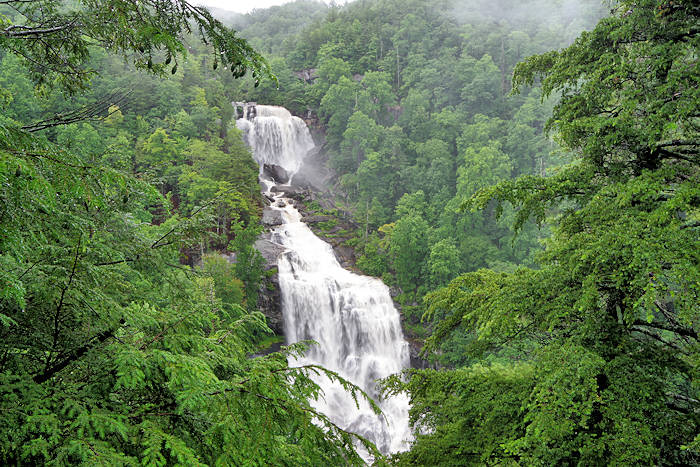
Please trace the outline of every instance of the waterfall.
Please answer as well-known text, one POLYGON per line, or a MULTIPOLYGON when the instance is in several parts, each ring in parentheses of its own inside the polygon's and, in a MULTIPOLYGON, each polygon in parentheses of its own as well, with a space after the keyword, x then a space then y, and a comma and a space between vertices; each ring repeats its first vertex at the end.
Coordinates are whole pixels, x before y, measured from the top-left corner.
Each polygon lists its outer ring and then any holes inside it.
MULTIPOLYGON (((275 182, 260 175, 267 195, 274 199, 269 209, 280 211, 284 223, 272 230, 272 241, 284 247, 286 251, 277 258, 287 344, 309 339, 317 342, 303 358, 291 361, 292 365, 317 364, 334 371, 363 389, 371 397, 377 401, 376 380, 398 372, 409 366, 409 349, 401 330, 399 314, 393 305, 388 288, 378 279, 355 274, 341 267, 330 245, 318 238, 301 219, 301 215, 283 193, 271 191, 275 182)), ((315 407, 340 427, 370 439, 384 454, 407 449, 412 436, 408 422, 408 398, 402 395, 378 401, 384 416, 376 416, 365 401, 360 401, 360 409, 338 383, 331 383, 326 377, 314 377, 325 394, 315 407)), ((314 146, 307 127, 300 118, 292 116, 285 108, 257 105, 252 117, 249 109, 244 109, 244 118, 237 121, 259 164, 277 164, 292 174, 298 171, 305 155, 314 146)), ((367 461, 367 453, 362 453, 367 461)))
MULTIPOLYGON (((253 106, 243 105, 243 118, 236 120, 236 126, 244 132, 246 143, 251 147, 254 157, 259 165, 268 164, 278 165, 291 173, 298 171, 304 155, 315 146, 303 120, 290 114, 288 110, 281 107, 259 105, 253 106)), ((237 112, 238 105, 234 104, 237 112)))

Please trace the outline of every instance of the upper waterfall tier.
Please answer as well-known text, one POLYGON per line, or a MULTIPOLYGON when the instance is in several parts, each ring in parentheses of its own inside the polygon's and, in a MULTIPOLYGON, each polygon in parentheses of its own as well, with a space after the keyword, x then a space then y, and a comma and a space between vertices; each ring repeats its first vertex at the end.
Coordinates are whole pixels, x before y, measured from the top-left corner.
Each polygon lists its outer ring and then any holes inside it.
POLYGON ((255 105, 253 112, 250 107, 244 107, 243 114, 247 117, 236 120, 237 127, 243 131, 247 144, 251 147, 255 159, 259 165, 268 164, 279 165, 292 174, 298 171, 304 155, 314 148, 314 142, 306 125, 302 119, 293 115, 286 109, 281 107, 261 105, 255 105))

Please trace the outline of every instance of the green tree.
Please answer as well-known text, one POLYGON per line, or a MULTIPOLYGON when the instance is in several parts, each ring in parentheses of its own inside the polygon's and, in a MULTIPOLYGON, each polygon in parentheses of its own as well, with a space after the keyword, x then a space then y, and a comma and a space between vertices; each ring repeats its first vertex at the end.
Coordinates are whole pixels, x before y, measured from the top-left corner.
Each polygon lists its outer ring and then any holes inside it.
POLYGON ((398 123, 413 142, 421 142, 428 139, 430 130, 430 112, 429 114, 430 104, 426 96, 418 91, 411 89, 408 94, 401 102, 402 112, 398 119, 398 123))
POLYGON ((412 193, 405 193, 399 200, 396 205, 395 212, 395 216, 397 220, 403 217, 407 217, 414 214, 418 215, 420 217, 426 217, 428 210, 428 205, 425 194, 421 189, 412 193))
POLYGON ((103 153, 105 149, 104 142, 99 134, 93 126, 88 123, 73 124, 60 127, 57 129, 56 140, 61 146, 73 152, 90 158, 103 153))
POLYGON ((361 111, 357 111, 349 118, 346 130, 343 133, 343 138, 340 144, 340 151, 337 157, 331 158, 331 164, 333 167, 343 171, 352 172, 356 171, 364 159, 367 153, 377 150, 380 144, 382 134, 381 127, 378 125, 369 117, 361 111))
POLYGON ((444 204, 455 194, 455 168, 454 157, 449 151, 449 145, 444 141, 433 138, 429 138, 426 142, 416 144, 415 148, 417 156, 415 165, 406 170, 407 181, 412 187, 417 188, 430 195, 431 201, 435 212, 431 212, 429 217, 433 219, 435 213, 439 213, 444 208, 444 204))
POLYGON ((459 66, 462 71, 464 82, 461 92, 461 97, 463 101, 463 105, 469 114, 485 113, 494 108, 493 102, 502 99, 501 80, 500 73, 491 56, 487 54, 478 60, 468 57, 461 62, 459 66))
POLYGON ((24 72, 20 59, 15 55, 11 54, 5 54, 0 63, 0 88, 6 91, 7 103, 2 106, 3 116, 8 118, 12 118, 19 121, 26 120, 32 120, 38 117, 40 109, 38 104, 32 95, 32 83, 28 76, 24 72))
POLYGON ((180 110, 174 117, 171 125, 173 130, 173 135, 177 137, 190 138, 194 138, 197 134, 197 129, 191 116, 184 110, 180 110))
POLYGON ((86 87, 96 71, 89 66, 90 45, 94 43, 103 44, 111 50, 128 58, 138 67, 161 73, 167 71, 176 72, 179 59, 185 56, 184 34, 191 32, 193 27, 201 33, 203 40, 214 45, 214 62, 229 67, 234 76, 239 77, 250 70, 256 79, 270 74, 265 60, 234 32, 212 16, 207 9, 194 6, 183 0, 161 2, 149 0, 137 3, 116 3, 111 0, 85 0, 66 5, 50 0, 31 2, 11 0, 5 4, 12 6, 16 13, 12 18, 4 16, 0 24, 0 47, 20 57, 30 70, 32 78, 39 84, 51 85, 54 81, 72 91, 86 87))
POLYGON ((347 126, 349 119, 358 108, 358 100, 362 89, 360 85, 344 76, 342 76, 337 83, 332 85, 321 101, 319 108, 319 116, 326 121, 328 142, 338 147, 342 140, 342 136, 347 126))
POLYGON ((461 269, 459 252, 452 237, 438 241, 431 246, 428 261, 428 269, 430 276, 430 284, 431 288, 436 288, 445 286, 449 281, 461 273, 461 269))
POLYGON ((391 78, 389 74, 385 72, 378 72, 368 71, 364 76, 361 83, 365 89, 370 101, 371 115, 376 122, 380 124, 387 124, 391 119, 389 111, 389 107, 396 104, 396 97, 393 92, 391 84, 391 78))
POLYGON ((244 284, 245 299, 250 309, 254 309, 257 305, 257 299, 263 272, 262 268, 264 261, 261 255, 255 248, 253 244, 261 232, 261 228, 258 224, 243 225, 239 223, 234 225, 234 239, 229 248, 236 253, 236 263, 234 269, 236 276, 242 280, 244 284))
POLYGON ((414 370, 410 372, 411 378, 407 385, 396 378, 390 378, 385 384, 388 393, 408 389, 412 396, 411 423, 423 423, 433 429, 417 435, 417 439, 410 451, 394 456, 393 463, 400 466, 423 465, 447 466, 505 464, 512 460, 512 456, 503 445, 504 441, 517 438, 524 428, 522 424, 514 421, 518 420, 522 399, 527 398, 533 384, 533 368, 528 364, 508 365, 495 364, 491 365, 480 365, 452 370, 414 370))
POLYGON ((396 274, 397 282, 404 292, 416 292, 418 288, 426 282, 426 268, 432 236, 432 231, 428 223, 419 214, 411 214, 398 219, 390 234, 389 251, 391 255, 393 268, 396 274))
POLYGON ((198 130, 196 135, 201 138, 211 141, 219 136, 219 129, 216 124, 216 120, 221 120, 220 110, 217 106, 212 106, 207 102, 206 95, 206 91, 202 88, 196 87, 191 90, 193 96, 189 103, 190 107, 189 111, 193 126, 198 130))
POLYGON ((182 169, 178 163, 183 161, 181 149, 176 140, 172 139, 164 128, 158 128, 144 141, 141 152, 137 154, 136 161, 141 168, 152 173, 153 176, 157 178, 157 182, 160 186, 161 192, 164 194, 174 189, 177 185, 177 181, 182 169))
POLYGON ((388 272, 389 267, 386 252, 382 240, 377 232, 373 232, 368 238, 364 246, 364 254, 358 258, 357 263, 358 267, 364 272, 375 277, 381 277, 388 272))
MULTIPOLYGON (((479 271, 458 277, 447 287, 428 296, 428 318, 441 316, 427 348, 435 348, 456 330, 466 331, 474 337, 464 351, 475 361, 497 357, 505 345, 522 349, 518 357, 532 364, 531 379, 518 390, 495 397, 501 407, 521 407, 498 437, 475 449, 453 417, 438 408, 452 397, 414 392, 420 409, 413 412, 414 421, 442 419, 437 431, 458 441, 458 449, 484 455, 505 449, 493 462, 509 459, 525 464, 695 464, 699 460, 697 363, 700 278, 698 259, 698 148, 696 60, 700 36, 698 11, 693 2, 647 1, 619 1, 612 16, 601 21, 592 32, 583 33, 570 48, 533 57, 517 67, 514 81, 517 89, 541 77, 545 94, 562 93, 548 126, 578 159, 549 176, 526 176, 479 190, 465 206, 484 208, 496 203, 511 203, 519 210, 514 224, 519 230, 530 217, 543 222, 551 207, 561 207, 538 269, 521 268, 514 272, 479 271)), ((460 411, 474 410, 482 420, 489 415, 467 392, 460 392, 460 411)), ((422 452, 437 440, 428 436, 418 441, 414 452, 422 452)), ((424 374, 406 385, 418 388, 424 374)), ((491 378, 478 386, 484 391, 493 383, 491 378)))
POLYGON ((483 147, 470 146, 464 151, 463 158, 463 164, 458 168, 457 189, 458 194, 463 197, 467 197, 473 194, 478 190, 493 185, 502 180, 509 179, 512 171, 512 164, 508 156, 501 151, 497 142, 483 147))
POLYGON ((318 96, 317 101, 319 102, 333 84, 337 84, 341 77, 351 78, 352 76, 350 65, 342 59, 334 57, 324 57, 319 60, 318 71, 318 77, 314 83, 314 95, 318 96))
POLYGON ((365 221, 375 228, 388 222, 391 218, 395 177, 392 177, 393 168, 391 159, 385 155, 375 152, 370 152, 360 164, 357 170, 358 190, 358 205, 370 210, 366 214, 365 221))
MULTIPOLYGON (((211 143, 194 138, 184 152, 190 165, 185 165, 178 180, 179 184, 178 188, 182 195, 182 210, 187 214, 210 204, 214 215, 216 237, 214 246, 225 248, 233 237, 236 223, 241 222, 247 226, 257 217, 257 185, 256 180, 258 171, 248 148, 243 145, 230 147, 229 153, 224 153, 211 143)), ((231 132, 240 138, 237 130, 231 132)))

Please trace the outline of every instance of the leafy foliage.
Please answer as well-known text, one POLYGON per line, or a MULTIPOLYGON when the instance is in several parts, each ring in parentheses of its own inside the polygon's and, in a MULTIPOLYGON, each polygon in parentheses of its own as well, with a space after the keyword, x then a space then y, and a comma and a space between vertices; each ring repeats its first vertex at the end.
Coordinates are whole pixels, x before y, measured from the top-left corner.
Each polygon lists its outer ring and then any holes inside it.
POLYGON ((362 465, 356 445, 382 459, 369 441, 340 429, 311 405, 322 394, 311 378, 321 374, 342 384, 356 400, 366 395, 336 374, 315 366, 289 367, 288 359, 301 355, 311 343, 301 343, 265 356, 253 356, 271 332, 256 307, 263 263, 253 244, 259 232, 260 198, 255 162, 231 121, 234 113, 223 84, 232 77, 204 64, 213 51, 216 62, 234 66, 234 75, 251 66, 256 78, 266 73, 265 61, 204 10, 181 2, 154 4, 12 2, 25 16, 2 17, 1 47, 0 106, 14 110, 0 115, 0 343, 0 463, 9 465, 80 464, 133 465, 362 465), (179 65, 181 71, 166 82, 139 72, 116 55, 108 55, 98 44, 125 55, 157 76, 168 66, 179 65), (184 61, 184 40, 197 44, 185 32, 199 23, 201 36, 215 48, 195 47, 184 61), (44 13, 41 25, 30 22, 41 7, 44 13), (25 64, 45 57, 44 67, 25 64), (59 88, 77 93, 68 99, 59 88), (36 94, 30 85, 32 77, 38 84, 36 94))
POLYGON ((317 117, 326 137, 329 164, 337 172, 337 188, 348 194, 349 208, 360 226, 353 241, 361 254, 358 264, 368 273, 379 275, 400 289, 399 300, 406 306, 420 306, 422 295, 464 272, 492 266, 509 271, 521 264, 531 265, 534 253, 541 248, 538 240, 548 234, 530 222, 523 225, 525 232, 517 238, 509 220, 498 218, 493 208, 466 217, 457 215, 458 206, 475 191, 520 175, 544 175, 563 158, 551 152, 558 147, 542 133, 553 99, 542 103, 540 88, 526 89, 521 96, 507 98, 513 67, 528 54, 569 44, 573 37, 569 32, 592 26, 603 11, 596 2, 585 2, 575 14, 566 11, 566 5, 548 6, 546 18, 532 18, 518 3, 505 0, 494 10, 478 0, 468 2, 368 0, 349 4, 345 8, 329 8, 323 20, 312 21, 299 33, 294 33, 274 46, 263 33, 273 24, 283 24, 309 5, 302 3, 278 9, 273 19, 269 13, 254 12, 239 21, 241 25, 250 24, 243 33, 286 59, 274 59, 275 73, 282 75, 295 75, 305 80, 282 85, 276 94, 254 89, 243 80, 239 84, 240 92, 250 101, 285 104, 300 116, 317 117), (417 236, 424 239, 412 254, 403 232, 411 208, 417 210, 430 228, 417 236), (457 254, 450 253, 451 265, 431 279, 429 254, 438 245, 455 244, 457 254), (409 207, 410 210, 396 209, 405 196, 422 192, 426 208, 409 207), (382 247, 376 239, 383 236, 382 225, 396 225, 397 234, 382 239, 382 247), (503 11, 519 11, 504 19, 503 11), (471 15, 463 15, 464 10, 474 11, 471 15))
MULTIPOLYGON (((515 228, 522 229, 530 217, 543 223, 556 207, 553 232, 538 260, 540 268, 499 273, 488 269, 466 274, 426 297, 429 315, 440 321, 425 351, 437 350, 450 334, 471 336, 463 348, 472 360, 468 369, 480 369, 478 362, 498 360, 513 368, 532 365, 527 385, 500 396, 507 407, 517 407, 503 437, 476 451, 485 454, 500 446, 504 456, 526 464, 693 464, 698 461, 697 372, 699 279, 697 221, 698 212, 697 101, 694 63, 698 47, 697 8, 689 2, 620 2, 612 17, 603 19, 593 31, 583 34, 567 49, 530 58, 515 70, 516 89, 541 77, 544 92, 562 95, 547 126, 579 158, 549 176, 529 175, 481 189, 462 207, 489 209, 497 202, 497 214, 516 206, 515 228)), ((454 395, 425 391, 419 372, 408 383, 390 382, 392 390, 408 390, 413 396, 415 423, 442 417, 435 432, 419 439, 411 454, 399 456, 398 462, 411 463, 435 444, 462 434, 460 415, 443 412, 440 405, 454 395)), ((494 412, 491 407, 482 407, 468 395, 460 394, 454 403, 463 410, 476 409, 482 418, 494 412)), ((478 386, 484 391, 499 378, 494 375, 478 386)), ((471 449, 471 439, 460 438, 459 449, 471 449)), ((439 384, 441 376, 428 377, 439 384)))
POLYGON ((174 74, 178 67, 178 60, 186 56, 185 34, 191 32, 193 27, 200 33, 203 41, 213 46, 214 68, 220 63, 229 67, 234 77, 241 77, 250 69, 256 82, 263 76, 271 77, 265 60, 232 30, 226 27, 205 8, 194 6, 183 0, 152 0, 138 2, 103 0, 87 0, 68 4, 54 0, 29 1, 14 0, 2 3, 12 8, 12 16, 3 16, 0 22, 0 47, 22 57, 36 83, 48 85, 58 84, 71 91, 85 88, 96 71, 85 66, 91 54, 90 47, 96 43, 128 58, 138 67, 161 73, 169 70, 174 74))

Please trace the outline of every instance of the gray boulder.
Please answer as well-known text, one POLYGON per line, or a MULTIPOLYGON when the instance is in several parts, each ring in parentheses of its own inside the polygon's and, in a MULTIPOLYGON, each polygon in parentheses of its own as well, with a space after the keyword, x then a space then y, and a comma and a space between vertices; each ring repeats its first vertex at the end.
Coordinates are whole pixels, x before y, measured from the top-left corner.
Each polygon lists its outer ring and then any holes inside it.
POLYGON ((264 268, 267 272, 264 276, 259 289, 257 307, 265 316, 268 325, 276 334, 284 334, 284 320, 282 312, 281 298, 279 282, 279 277, 277 271, 277 257, 286 250, 281 246, 269 240, 269 234, 263 234, 255 241, 254 246, 261 254, 265 262, 264 268))
POLYGON ((307 223, 314 223, 330 221, 332 219, 334 219, 330 216, 322 215, 314 215, 312 216, 308 216, 301 219, 302 222, 307 223))
POLYGON ((354 267, 356 260, 353 248, 343 245, 338 245, 333 247, 334 252, 337 259, 341 266, 347 269, 354 267))
POLYGON ((277 262, 278 256, 284 252, 285 248, 266 239, 262 238, 258 238, 254 243, 254 247, 258 250, 265 261, 265 269, 269 270, 277 267, 277 262))
POLYGON ((271 191, 281 193, 286 197, 294 199, 301 200, 307 197, 307 193, 304 189, 297 187, 288 186, 280 185, 276 185, 271 188, 271 191))
POLYGON ((287 171, 282 167, 277 165, 271 164, 263 164, 263 175, 267 176, 277 183, 281 184, 285 184, 289 182, 289 175, 287 171))
POLYGON ((273 227, 284 223, 281 211, 268 208, 264 208, 261 222, 267 227, 273 227))
POLYGON ((260 285, 258 296, 257 308, 266 318, 267 325, 277 334, 284 335, 284 319, 282 311, 282 304, 278 274, 275 274, 269 277, 264 277, 260 285))

